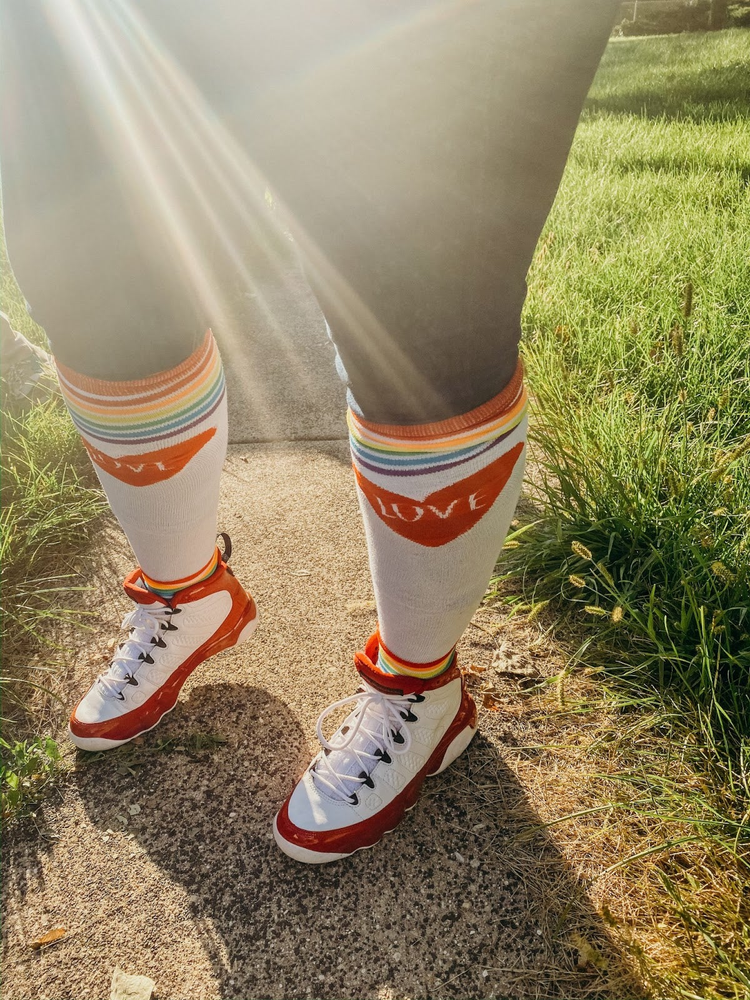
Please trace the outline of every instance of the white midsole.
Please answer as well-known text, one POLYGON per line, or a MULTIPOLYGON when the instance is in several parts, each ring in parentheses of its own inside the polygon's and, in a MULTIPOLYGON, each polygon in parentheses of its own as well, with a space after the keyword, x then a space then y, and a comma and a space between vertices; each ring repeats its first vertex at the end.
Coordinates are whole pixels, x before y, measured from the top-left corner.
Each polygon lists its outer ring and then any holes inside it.
POLYGON ((473 728, 467 726, 453 740, 446 750, 440 767, 435 771, 430 773, 427 777, 439 774, 454 762, 469 745, 477 732, 477 727, 473 728))
POLYGON ((324 853, 315 851, 311 851, 307 849, 283 839, 278 829, 277 822, 277 817, 274 817, 273 826, 273 831, 276 842, 283 852, 293 859, 304 863, 317 864, 327 863, 339 860, 349 856, 349 854, 343 853, 324 853))
POLYGON ((68 724, 68 737, 74 745, 80 749, 95 752, 109 750, 123 745, 150 731, 154 728, 161 722, 165 715, 169 714, 176 706, 177 702, 175 705, 165 711, 153 725, 123 740, 112 740, 104 738, 90 738, 80 737, 74 734, 68 724))
MULTIPOLYGON (((158 725, 166 715, 173 710, 177 703, 165 711, 153 725, 123 740, 116 740, 92 737, 88 738, 75 735, 68 724, 67 736, 73 744, 80 749, 95 752, 106 751, 123 745, 150 731, 158 725)), ((234 645, 238 645, 251 637, 260 622, 256 604, 256 616, 246 624, 239 635, 234 645)))
MULTIPOLYGON (((358 848, 351 852, 343 853, 324 853, 307 849, 284 839, 280 833, 277 825, 278 813, 273 822, 273 832, 276 843, 283 852, 295 860, 310 864, 323 864, 343 859, 350 856, 358 851, 372 847, 378 842, 358 848)), ((468 746, 477 732, 478 727, 472 728, 467 726, 454 739, 447 748, 440 766, 436 771, 429 773, 427 777, 435 776, 440 773, 453 763, 468 746)), ((407 811, 416 805, 416 800, 414 804, 407 811)), ((389 830, 383 834, 393 832, 389 830)))
POLYGON ((246 624, 239 635, 235 645, 238 645, 251 637, 259 624, 259 616, 256 605, 256 616, 246 624))

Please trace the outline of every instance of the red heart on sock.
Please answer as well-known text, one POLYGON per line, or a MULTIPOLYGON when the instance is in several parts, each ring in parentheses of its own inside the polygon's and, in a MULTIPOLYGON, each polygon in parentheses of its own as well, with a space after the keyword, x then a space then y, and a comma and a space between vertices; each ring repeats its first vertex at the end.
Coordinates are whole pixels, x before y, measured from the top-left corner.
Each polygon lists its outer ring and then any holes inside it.
POLYGON ((185 441, 157 450, 139 454, 124 455, 116 458, 108 455, 92 445, 84 438, 84 443, 93 463, 110 475, 131 486, 143 486, 152 485, 170 478, 182 470, 188 463, 216 433, 216 428, 209 428, 185 441))
POLYGON ((425 546, 436 547, 446 544, 472 528, 489 510, 508 481, 524 446, 520 441, 494 462, 475 473, 418 501, 377 486, 362 475, 355 466, 355 473, 358 484, 375 513, 395 532, 412 541, 425 546))

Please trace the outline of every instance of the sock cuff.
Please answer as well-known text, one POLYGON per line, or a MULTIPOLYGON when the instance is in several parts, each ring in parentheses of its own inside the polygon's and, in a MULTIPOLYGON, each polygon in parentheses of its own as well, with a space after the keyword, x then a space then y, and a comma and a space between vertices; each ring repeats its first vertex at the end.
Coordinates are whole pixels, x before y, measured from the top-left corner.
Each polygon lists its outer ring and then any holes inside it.
POLYGON ((55 358, 55 363, 60 380, 63 393, 67 398, 68 392, 79 399, 88 396, 110 398, 114 404, 119 398, 126 404, 142 397, 152 396, 166 390, 172 391, 178 390, 183 383, 193 381, 211 361, 213 353, 218 353, 218 348, 210 328, 206 333, 201 343, 183 362, 171 369, 166 370, 135 380, 109 380, 91 377, 77 372, 55 358))
POLYGON ((348 421, 351 435, 366 444, 371 444, 376 447, 379 441, 396 439, 407 447, 410 442, 417 442, 424 447, 431 442, 440 447, 445 447, 445 438, 471 438, 473 431, 484 433, 492 426, 502 427, 513 422, 525 410, 527 399, 524 384, 524 369, 520 357, 516 369, 510 381, 500 393, 485 403, 465 413, 437 422, 409 425, 389 425, 369 422, 349 408, 348 421))
POLYGON ((430 662, 422 663, 410 661, 399 657, 387 648, 380 636, 379 641, 378 664, 385 672, 389 673, 430 679, 439 675, 448 669, 452 664, 455 658, 455 645, 443 656, 430 662))
POLYGON ((79 375, 63 365, 57 364, 61 389, 74 423, 85 438, 101 443, 127 445, 153 443, 159 448, 165 440, 185 433, 204 423, 219 407, 225 394, 225 383, 220 354, 210 329, 199 348, 176 368, 139 380, 110 382, 79 375))
POLYGON ((198 571, 190 576, 171 581, 160 581, 149 577, 141 568, 141 576, 147 588, 160 596, 167 597, 171 596, 176 592, 187 588, 203 581, 213 574, 219 563, 220 554, 218 548, 215 548, 210 560, 198 571))

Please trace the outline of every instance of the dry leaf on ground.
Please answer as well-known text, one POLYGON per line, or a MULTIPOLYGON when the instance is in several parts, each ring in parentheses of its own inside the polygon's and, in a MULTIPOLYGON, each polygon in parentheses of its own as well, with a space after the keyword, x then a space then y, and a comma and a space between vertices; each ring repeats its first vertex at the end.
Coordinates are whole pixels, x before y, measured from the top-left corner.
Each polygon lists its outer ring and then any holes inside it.
POLYGON ((373 611, 375 610, 375 600, 355 600, 347 602, 346 607, 347 612, 351 614, 373 611))
POLYGON ((479 677, 486 672, 487 668, 484 666, 479 666, 475 664, 470 664, 461 668, 461 672, 468 677, 479 677))
POLYGON ((497 692, 493 689, 482 691, 483 699, 483 708, 493 711, 497 711, 503 706, 501 701, 497 698, 497 692))
POLYGON ((63 927, 59 927, 50 930, 37 939, 30 943, 30 947, 35 950, 36 950, 54 943, 64 937, 66 933, 66 929, 63 927))

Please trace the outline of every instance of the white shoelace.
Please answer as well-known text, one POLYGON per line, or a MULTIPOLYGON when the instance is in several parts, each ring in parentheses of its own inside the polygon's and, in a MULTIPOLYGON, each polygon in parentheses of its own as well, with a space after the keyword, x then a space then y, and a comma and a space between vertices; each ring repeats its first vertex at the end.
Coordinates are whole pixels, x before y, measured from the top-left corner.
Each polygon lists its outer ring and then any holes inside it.
POLYGON ((129 636, 118 648, 107 670, 96 679, 105 697, 124 700, 123 689, 128 684, 137 683, 136 676, 138 670, 144 663, 153 662, 151 655, 156 648, 162 648, 165 644, 160 634, 167 629, 175 610, 167 607, 149 608, 139 605, 122 620, 122 628, 130 631, 129 636))
POLYGON ((353 695, 335 702, 323 711, 317 720, 316 731, 319 742, 328 753, 319 758, 312 769, 313 780, 325 786, 323 790, 331 797, 352 803, 359 788, 366 783, 373 768, 386 755, 407 753, 411 745, 411 734, 408 727, 404 725, 404 716, 410 713, 414 700, 410 695, 386 695, 364 683, 364 689, 353 695), (350 728, 342 741, 333 743, 325 738, 322 731, 323 721, 334 711, 353 702, 356 707, 344 724, 350 728))

